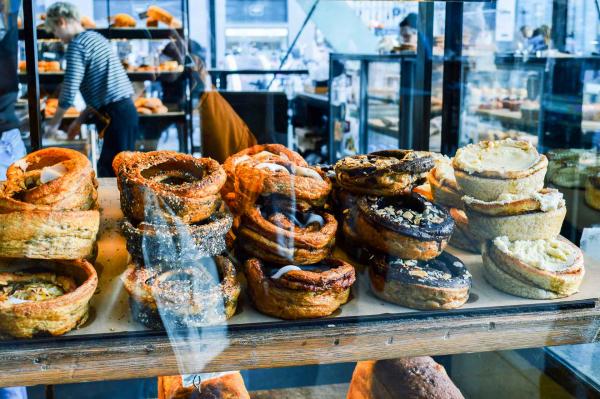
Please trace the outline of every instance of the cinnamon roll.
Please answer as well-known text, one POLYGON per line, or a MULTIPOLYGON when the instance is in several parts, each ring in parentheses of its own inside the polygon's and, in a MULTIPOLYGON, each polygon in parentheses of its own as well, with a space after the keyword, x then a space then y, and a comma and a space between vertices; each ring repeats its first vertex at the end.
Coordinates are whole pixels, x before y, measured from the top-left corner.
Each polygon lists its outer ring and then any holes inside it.
POLYGON ((303 265, 316 263, 328 256, 334 244, 337 227, 337 222, 333 215, 322 211, 300 212, 291 207, 269 208, 263 205, 256 205, 244 213, 241 224, 237 232, 237 239, 240 246, 245 252, 269 262, 280 264, 287 264, 291 263, 303 265))
POLYGON ((124 214, 132 221, 155 221, 161 223, 177 220, 186 223, 195 223, 207 219, 219 208, 221 201, 219 193, 226 180, 226 174, 217 161, 209 158, 195 158, 190 155, 169 151, 154 151, 145 153, 139 152, 125 152, 118 155, 113 162, 121 197, 121 207, 124 214))
POLYGON ((336 163, 335 168, 338 183, 343 188, 354 193, 382 196, 391 196, 408 193, 425 181, 426 174, 434 165, 434 160, 430 153, 407 150, 378 151, 367 155, 358 155, 344 158, 336 163))
POLYGON ((223 164, 223 167, 227 175, 227 180, 221 191, 222 196, 231 210, 235 213, 239 213, 239 209, 242 201, 238 192, 237 167, 246 162, 257 163, 275 161, 290 161, 298 166, 307 167, 308 165, 304 159, 297 153, 279 144, 265 144, 263 145, 256 145, 243 150, 227 158, 223 164))
POLYGON ((49 261, 45 262, 21 260, 5 260, 0 263, 0 303, 0 331, 15 337, 24 338, 30 338, 37 335, 61 335, 83 324, 87 320, 89 308, 89 302, 96 289, 98 281, 96 271, 90 263, 84 260, 62 261, 49 261))
POLYGON ((214 258, 205 258, 197 263, 191 263, 186 267, 180 269, 166 270, 159 267, 153 268, 141 268, 133 263, 129 265, 122 278, 126 290, 130 296, 130 303, 133 317, 142 324, 153 329, 160 329, 165 325, 169 327, 199 327, 221 323, 230 318, 235 314, 238 298, 241 290, 235 269, 230 260, 223 256, 218 256, 214 258))
POLYGON ((363 197, 358 200, 358 210, 356 218, 356 231, 359 237, 369 246, 375 250, 405 259, 411 259, 426 260, 434 258, 440 254, 446 246, 454 228, 454 222, 447 210, 428 201, 418 194, 412 194, 396 197, 363 197))
POLYGON ((424 261, 402 259, 388 256, 375 256, 369 266, 369 274, 372 290, 375 295, 383 300, 416 309, 428 310, 433 309, 452 309, 460 307, 468 300, 471 283, 471 275, 463 263, 456 257, 444 252, 438 258, 424 261))
POLYGON ((244 266, 250 296, 254 304, 259 311, 268 315, 284 319, 299 319, 323 317, 331 314, 349 300, 350 288, 355 281, 355 272, 353 266, 341 260, 329 258, 310 266, 302 265, 289 265, 282 267, 269 264, 255 258, 251 258, 245 262, 244 266))

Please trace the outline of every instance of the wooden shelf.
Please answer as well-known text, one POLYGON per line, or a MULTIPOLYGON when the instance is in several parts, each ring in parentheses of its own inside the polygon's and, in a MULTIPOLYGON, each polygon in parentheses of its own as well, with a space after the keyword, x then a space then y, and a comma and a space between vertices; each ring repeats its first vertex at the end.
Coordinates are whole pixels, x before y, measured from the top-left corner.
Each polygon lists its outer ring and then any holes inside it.
POLYGON ((472 297, 463 308, 451 311, 417 311, 382 302, 370 293, 364 273, 359 273, 357 283, 353 288, 353 299, 334 316, 318 320, 283 321, 262 315, 253 309, 247 298, 243 298, 234 317, 225 325, 196 329, 169 331, 150 331, 132 320, 120 277, 128 262, 124 239, 118 231, 118 221, 122 218, 115 179, 100 179, 99 195, 102 214, 98 245, 99 290, 92 300, 93 311, 90 323, 62 337, 22 340, 6 339, 0 342, 0 386, 48 384, 135 378, 174 374, 345 362, 406 356, 451 354, 593 342, 598 340, 600 328, 600 311, 597 288, 600 284, 600 264, 586 259, 587 275, 579 293, 569 298, 549 301, 536 301, 513 297, 493 289, 481 278, 481 256, 449 249, 463 260, 473 275, 472 297))

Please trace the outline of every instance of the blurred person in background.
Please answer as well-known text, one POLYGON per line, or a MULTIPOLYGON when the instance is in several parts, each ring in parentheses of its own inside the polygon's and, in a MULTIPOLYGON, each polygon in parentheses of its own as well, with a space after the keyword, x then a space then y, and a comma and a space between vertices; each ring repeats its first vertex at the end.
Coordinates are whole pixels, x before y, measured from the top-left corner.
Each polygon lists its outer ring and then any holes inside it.
POLYGON ((20 4, 20 0, 0 0, 0 181, 5 180, 7 167, 27 153, 19 130, 20 122, 15 112, 15 106, 18 96, 18 72, 17 67, 18 45, 18 30, 17 21, 20 4))
POLYGON ((551 29, 546 25, 542 25, 534 30, 528 42, 530 51, 534 52, 548 50, 549 48, 551 29))
POLYGON ((109 41, 97 32, 85 30, 81 24, 79 12, 73 4, 66 2, 58 2, 51 5, 46 12, 46 29, 68 45, 66 56, 66 69, 59 100, 59 106, 54 117, 46 126, 46 134, 55 134, 67 109, 73 105, 76 96, 79 90, 88 108, 70 125, 68 133, 70 140, 79 135, 82 122, 91 115, 94 115, 98 130, 104 138, 102 149, 98 163, 98 176, 103 177, 113 176, 112 161, 115 155, 122 151, 134 150, 138 131, 138 114, 132 99, 134 91, 124 68, 116 54, 112 50, 109 41))
POLYGON ((418 21, 418 17, 416 13, 410 13, 399 23, 401 44, 412 45, 416 47, 417 43, 418 21))

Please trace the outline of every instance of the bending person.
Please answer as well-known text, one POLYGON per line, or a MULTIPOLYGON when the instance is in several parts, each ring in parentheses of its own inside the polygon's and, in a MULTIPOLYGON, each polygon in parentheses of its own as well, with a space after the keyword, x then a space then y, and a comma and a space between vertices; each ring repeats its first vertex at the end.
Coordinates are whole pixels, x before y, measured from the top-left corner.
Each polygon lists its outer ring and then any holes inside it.
POLYGON ((133 150, 138 131, 138 115, 132 99, 134 92, 126 72, 117 56, 112 50, 109 41, 96 32, 85 30, 81 24, 78 10, 72 3, 58 2, 49 7, 46 14, 46 27, 58 38, 68 44, 66 59, 67 64, 59 101, 59 106, 55 115, 46 127, 46 133, 55 133, 67 109, 73 105, 77 92, 80 91, 88 107, 69 127, 69 139, 79 134, 82 122, 93 110, 97 120, 96 124, 99 132, 103 132, 104 142, 98 164, 98 176, 114 176, 111 164, 115 155, 122 151, 133 150))

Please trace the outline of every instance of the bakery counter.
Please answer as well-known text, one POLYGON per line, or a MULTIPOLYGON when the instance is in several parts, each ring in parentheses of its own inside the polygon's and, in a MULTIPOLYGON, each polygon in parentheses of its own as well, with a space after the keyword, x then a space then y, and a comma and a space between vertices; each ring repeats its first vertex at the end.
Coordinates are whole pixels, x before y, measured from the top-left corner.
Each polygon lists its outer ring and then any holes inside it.
MULTIPOLYGON (((178 70, 174 71, 127 71, 127 75, 131 81, 145 81, 149 80, 152 81, 160 79, 162 77, 169 77, 169 79, 175 78, 182 74, 184 70, 178 70)), ((64 72, 40 72, 39 77, 40 83, 45 84, 61 84, 64 77, 64 72)), ((27 73, 19 73, 19 83, 27 83, 27 73)))
POLYGON ((352 299, 331 317, 299 321, 283 321, 258 313, 247 298, 242 298, 235 315, 223 325, 199 329, 152 331, 133 320, 121 278, 129 258, 119 227, 121 216, 116 179, 100 179, 99 193, 101 213, 101 224, 98 240, 98 256, 95 264, 99 277, 98 288, 91 301, 92 310, 88 321, 78 329, 60 337, 19 340, 5 338, 0 344, 0 386, 66 383, 85 381, 120 379, 187 373, 344 362, 421 355, 438 355, 591 342, 597 341, 600 328, 600 312, 597 288, 600 284, 600 264, 586 258, 586 276, 579 293, 567 298, 547 301, 537 301, 514 297, 496 290, 483 281, 481 256, 454 249, 448 251, 464 261, 472 275, 472 288, 469 300, 462 308, 450 311, 417 311, 381 301, 371 294, 363 267, 338 250, 338 254, 357 266, 358 274, 352 293, 352 299))

